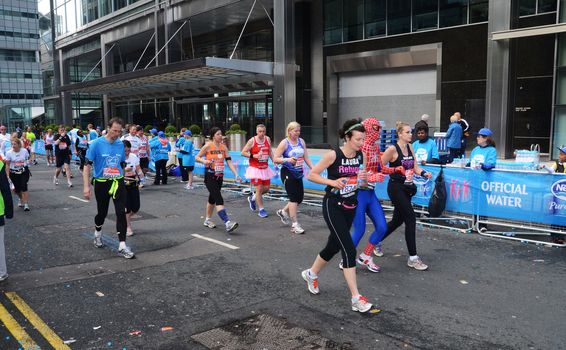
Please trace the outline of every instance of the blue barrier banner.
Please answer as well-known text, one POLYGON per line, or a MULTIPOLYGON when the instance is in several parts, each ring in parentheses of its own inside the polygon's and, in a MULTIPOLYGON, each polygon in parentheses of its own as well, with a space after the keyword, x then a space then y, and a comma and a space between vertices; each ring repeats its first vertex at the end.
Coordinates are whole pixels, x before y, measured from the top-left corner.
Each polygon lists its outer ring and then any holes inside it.
MULTIPOLYGON (((453 212, 537 223, 566 226, 566 176, 562 174, 553 174, 529 172, 491 170, 493 171, 473 170, 468 168, 450 167, 444 167, 444 173, 447 195, 446 210, 453 212)), ((441 169, 437 166, 423 166, 426 170, 433 173, 433 179, 427 179, 415 176, 414 182, 417 186, 417 193, 413 198, 413 203, 418 205, 427 206, 434 187, 434 180, 441 169)), ((387 176, 385 181, 376 187, 376 193, 379 199, 389 200, 387 193, 387 176)))
MULTIPOLYGON (((518 171, 493 170, 487 171, 448 166, 444 168, 444 173, 447 195, 446 210, 452 212, 545 224, 566 226, 566 175, 518 171)), ((417 186, 417 192, 412 201, 415 205, 428 206, 429 200, 434 188, 434 180, 440 171, 440 166, 422 166, 434 175, 431 180, 416 175, 413 180, 417 186)), ((231 151, 230 155, 240 178, 245 179, 245 172, 249 164, 249 159, 241 156, 240 152, 231 151)), ((382 200, 389 200, 387 193, 388 175, 383 182, 377 184, 375 191, 378 198, 382 200)), ((325 186, 311 182, 306 179, 311 169, 305 168, 305 176, 303 181, 305 189, 324 191, 325 186)), ((273 168, 277 174, 271 181, 274 185, 284 187, 279 175, 279 166, 274 166, 270 161, 269 166, 273 168)), ((33 143, 37 154, 45 154, 44 144, 41 139, 33 143)), ((195 163, 195 174, 204 175, 204 165, 200 163, 195 163)), ((226 166, 225 171, 225 177, 234 179, 234 173, 226 166)), ((321 156, 309 156, 315 165, 320 160, 321 156)), ((154 169, 152 161, 150 167, 154 169)), ((322 175, 326 177, 326 171, 322 175)))

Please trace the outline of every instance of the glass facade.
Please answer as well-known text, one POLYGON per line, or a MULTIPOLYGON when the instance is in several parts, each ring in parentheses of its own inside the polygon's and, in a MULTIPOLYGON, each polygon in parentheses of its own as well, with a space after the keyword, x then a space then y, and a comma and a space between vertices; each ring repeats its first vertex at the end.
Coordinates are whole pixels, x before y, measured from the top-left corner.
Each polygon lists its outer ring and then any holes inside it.
POLYGON ((73 32, 78 28, 121 9, 138 1, 139 0, 55 0, 56 34, 57 36, 73 32))
POLYGON ((22 0, 17 2, 0 2, 0 123, 7 124, 10 129, 19 126, 31 125, 33 114, 37 111, 37 107, 41 107, 42 90, 41 73, 39 59, 39 38, 37 2, 28 0, 22 0))
MULTIPOLYGON (((328 45, 383 36, 388 36, 441 28, 485 22, 488 20, 488 0, 325 0, 323 4, 324 27, 324 44, 328 45)), ((541 8, 548 8, 547 0, 537 0, 541 8)))

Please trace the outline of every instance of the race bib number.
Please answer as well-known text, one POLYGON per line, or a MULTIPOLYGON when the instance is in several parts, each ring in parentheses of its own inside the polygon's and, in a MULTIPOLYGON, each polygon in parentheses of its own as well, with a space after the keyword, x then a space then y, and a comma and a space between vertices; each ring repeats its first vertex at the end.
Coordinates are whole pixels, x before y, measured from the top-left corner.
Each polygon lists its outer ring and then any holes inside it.
POLYGON ((264 163, 268 162, 269 156, 268 154, 261 152, 259 154, 258 161, 264 163))
POLYGON ((303 168, 304 162, 304 157, 298 157, 295 165, 296 168, 303 168))
POLYGON ((119 168, 115 167, 105 167, 103 170, 103 178, 108 179, 116 178, 121 176, 119 168))
POLYGON ((223 163, 218 162, 214 162, 213 164, 213 168, 215 175, 219 176, 223 175, 224 171, 224 163, 222 162, 223 163))
POLYGON ((60 142, 59 145, 58 144, 60 150, 64 150, 67 149, 67 143, 65 142, 60 142))
POLYGON ((340 190, 340 195, 344 197, 345 197, 351 194, 357 190, 358 186, 357 181, 357 177, 349 177, 346 184, 344 188, 340 190))

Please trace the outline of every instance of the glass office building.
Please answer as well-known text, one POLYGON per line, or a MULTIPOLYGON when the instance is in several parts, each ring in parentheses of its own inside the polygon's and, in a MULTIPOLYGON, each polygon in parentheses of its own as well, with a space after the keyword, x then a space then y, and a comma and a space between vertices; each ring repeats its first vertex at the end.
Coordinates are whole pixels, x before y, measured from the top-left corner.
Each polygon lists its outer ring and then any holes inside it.
POLYGON ((23 127, 32 123, 32 118, 42 106, 42 93, 41 72, 39 60, 39 36, 37 6, 37 2, 28 0, 0 1, 0 122, 12 129, 16 127, 23 127))
POLYGON ((431 116, 433 130, 446 130, 450 115, 457 111, 467 119, 473 131, 485 126, 494 129, 499 155, 511 157, 515 149, 523 149, 538 143, 545 154, 566 141, 566 95, 563 52, 565 25, 562 20, 563 0, 317 0, 307 1, 199 0, 158 3, 150 0, 54 0, 54 19, 55 27, 54 61, 61 73, 56 95, 60 98, 61 116, 64 122, 99 123, 117 114, 130 122, 161 127, 169 123, 179 126, 199 124, 206 130, 215 125, 226 127, 238 122, 250 134, 258 123, 267 124, 269 133, 281 140, 287 122, 297 119, 303 126, 303 133, 310 144, 337 143, 336 129, 347 118, 376 116, 392 128, 398 119, 414 124, 425 113, 431 116), (271 64, 271 69, 264 70, 263 63, 271 64))

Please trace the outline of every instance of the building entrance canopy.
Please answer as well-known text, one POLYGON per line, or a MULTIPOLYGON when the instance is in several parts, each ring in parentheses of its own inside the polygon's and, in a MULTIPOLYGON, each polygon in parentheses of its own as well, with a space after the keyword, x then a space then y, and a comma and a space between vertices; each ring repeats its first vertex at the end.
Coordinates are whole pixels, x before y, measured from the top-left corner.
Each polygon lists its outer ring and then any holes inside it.
POLYGON ((74 92, 98 94, 106 94, 111 101, 116 102, 180 96, 193 96, 240 91, 247 91, 271 88, 273 84, 273 63, 271 62, 205 57, 149 68, 142 70, 123 73, 79 83, 65 85, 60 88, 60 92, 74 92))

